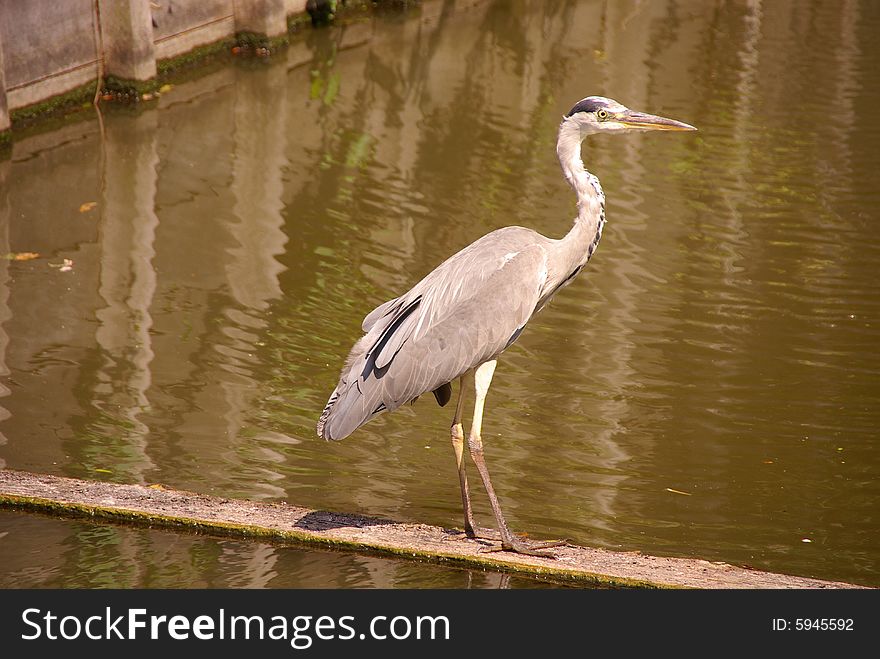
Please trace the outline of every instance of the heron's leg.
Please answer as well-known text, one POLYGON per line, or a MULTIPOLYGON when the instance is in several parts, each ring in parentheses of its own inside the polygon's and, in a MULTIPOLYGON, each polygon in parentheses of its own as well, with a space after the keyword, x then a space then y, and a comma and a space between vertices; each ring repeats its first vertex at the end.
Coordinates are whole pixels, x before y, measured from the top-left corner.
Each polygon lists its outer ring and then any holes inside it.
MULTIPOLYGON (((474 377, 475 383, 475 407, 471 430, 468 441, 469 452, 477 468, 486 491, 501 534, 502 549, 519 553, 538 556, 554 557, 552 553, 540 551, 531 548, 512 534, 504 518, 488 472, 483 453, 483 446, 481 438, 481 424, 485 400, 496 366, 496 361, 492 360, 484 363, 476 369, 474 377)), ((564 543, 558 542, 543 546, 557 546, 564 543)))
POLYGON ((468 538, 477 538, 476 526, 473 515, 463 455, 464 441, 462 422, 462 412, 467 382, 467 374, 459 379, 460 390, 451 429, 451 437, 456 459, 460 485, 462 501, 465 519, 464 524, 465 532, 468 538))

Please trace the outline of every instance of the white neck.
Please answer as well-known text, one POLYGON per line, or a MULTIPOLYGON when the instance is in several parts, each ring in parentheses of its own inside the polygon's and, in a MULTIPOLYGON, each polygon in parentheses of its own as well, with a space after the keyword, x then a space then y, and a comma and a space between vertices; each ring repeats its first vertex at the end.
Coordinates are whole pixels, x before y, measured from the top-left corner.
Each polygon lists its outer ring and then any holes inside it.
POLYGON ((570 230, 563 238, 550 241, 547 263, 548 272, 539 308, 560 288, 573 279, 591 257, 600 239, 604 222, 604 194, 597 178, 585 170, 581 157, 581 144, 584 136, 576 120, 565 118, 559 128, 557 143, 557 154, 564 174, 577 196, 578 213, 570 230))
POLYGON ((581 156, 581 145, 584 138, 577 123, 572 120, 564 119, 559 129, 557 145, 557 153, 564 175, 577 195, 578 216, 577 220, 592 220, 600 215, 604 215, 604 194, 597 178, 588 172, 584 167, 581 156))
POLYGON ((557 153, 564 175, 576 193, 578 213, 571 230, 558 244, 560 252, 560 262, 565 264, 563 269, 583 266, 592 255, 601 237, 605 219, 605 196, 598 179, 585 169, 581 157, 581 146, 584 136, 575 120, 564 119, 559 129, 557 145, 557 153))

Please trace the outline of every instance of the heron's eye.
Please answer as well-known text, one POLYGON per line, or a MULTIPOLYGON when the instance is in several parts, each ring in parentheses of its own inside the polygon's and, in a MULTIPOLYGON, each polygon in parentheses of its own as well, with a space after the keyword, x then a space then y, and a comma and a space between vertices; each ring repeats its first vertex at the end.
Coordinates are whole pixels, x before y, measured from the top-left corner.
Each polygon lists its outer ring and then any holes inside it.
POLYGON ((609 115, 608 111, 604 109, 599 109, 596 114, 597 117, 599 121, 604 121, 608 119, 609 115))

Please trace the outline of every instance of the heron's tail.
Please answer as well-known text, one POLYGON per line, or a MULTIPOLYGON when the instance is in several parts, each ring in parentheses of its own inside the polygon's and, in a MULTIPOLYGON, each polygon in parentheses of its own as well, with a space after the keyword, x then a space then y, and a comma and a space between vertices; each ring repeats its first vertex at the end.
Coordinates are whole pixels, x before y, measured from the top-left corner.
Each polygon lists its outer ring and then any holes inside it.
POLYGON ((329 434, 325 434, 325 429, 332 410, 333 406, 338 398, 338 390, 334 390, 323 410, 318 421, 316 429, 318 436, 327 439, 342 439, 340 438, 334 438, 329 436, 329 434))
POLYGON ((375 386, 369 386, 365 383, 357 382, 356 375, 353 382, 341 381, 330 397, 319 418, 316 429, 319 436, 329 440, 341 440, 349 435, 362 425, 375 416, 386 410, 386 406, 381 399, 381 387, 375 386))

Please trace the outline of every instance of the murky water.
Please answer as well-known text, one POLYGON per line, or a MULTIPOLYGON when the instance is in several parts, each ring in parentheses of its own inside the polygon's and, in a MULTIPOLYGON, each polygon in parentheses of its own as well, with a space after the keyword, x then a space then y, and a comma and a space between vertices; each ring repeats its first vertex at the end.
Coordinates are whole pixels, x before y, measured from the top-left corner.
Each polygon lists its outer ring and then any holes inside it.
MULTIPOLYGON (((878 5, 868 2, 535 2, 427 2, 405 14, 385 13, 347 26, 305 33, 269 63, 232 64, 177 86, 155 106, 108 113, 103 143, 92 120, 20 140, 0 169, 0 253, 37 252, 36 260, 0 260, 0 462, 13 468, 120 482, 160 482, 173 487, 444 525, 461 525, 460 502, 448 430, 451 412, 429 398, 372 422, 340 444, 318 440, 313 428, 365 313, 418 280, 447 256, 493 228, 518 223, 558 237, 570 226, 575 205, 554 158, 555 130, 564 111, 585 94, 600 94, 697 125, 700 133, 595 138, 585 147, 585 164, 604 182, 609 218, 602 243, 586 272, 539 315, 499 362, 484 423, 487 458, 509 522, 516 530, 610 548, 722 560, 790 573, 880 585, 880 438, 880 290, 877 285, 880 148, 880 54, 878 5)), ((137 568, 94 550, 95 538, 109 533, 139 553, 149 552, 175 585, 463 585, 460 573, 438 577, 433 568, 391 566, 393 576, 349 581, 339 573, 370 569, 358 558, 1 515, 0 542, 43 559, 0 570, 7 585, 166 585, 162 578, 117 576, 137 568), (65 552, 46 552, 48 535, 65 552)), ((475 512, 488 525, 492 513, 479 492, 475 512)))
POLYGON ((224 540, 186 534, 50 519, 0 511, 0 588, 339 588, 461 588, 480 589, 559 588, 559 584, 489 571, 459 569, 338 552, 305 550, 262 543, 224 540), (40 545, 40 551, 20 551, 20 546, 40 545))

